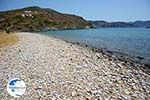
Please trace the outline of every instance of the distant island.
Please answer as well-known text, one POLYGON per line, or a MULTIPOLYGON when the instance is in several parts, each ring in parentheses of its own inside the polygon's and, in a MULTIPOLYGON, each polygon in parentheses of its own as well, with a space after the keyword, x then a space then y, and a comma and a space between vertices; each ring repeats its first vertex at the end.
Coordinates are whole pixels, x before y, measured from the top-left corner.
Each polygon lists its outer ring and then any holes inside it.
POLYGON ((30 7, 19 9, 7 11, 0 12, 0 30, 8 30, 8 29, 12 31, 41 31, 50 30, 67 29, 85 28, 91 28, 92 26, 93 25, 81 17, 79 16, 68 14, 61 13, 51 9, 47 8, 42 8, 35 6, 31 6, 33 7, 30 7))
POLYGON ((150 21, 142 21, 128 22, 114 22, 100 21, 90 21, 88 22, 92 23, 93 27, 97 28, 102 27, 142 27, 149 28, 150 26, 150 21))

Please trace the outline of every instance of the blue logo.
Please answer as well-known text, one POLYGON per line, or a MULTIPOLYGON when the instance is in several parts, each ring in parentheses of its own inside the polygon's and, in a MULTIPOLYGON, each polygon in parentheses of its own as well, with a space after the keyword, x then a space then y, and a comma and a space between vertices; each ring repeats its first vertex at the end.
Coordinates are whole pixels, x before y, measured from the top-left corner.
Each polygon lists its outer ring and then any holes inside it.
POLYGON ((18 78, 14 78, 10 80, 7 85, 7 90, 10 95, 15 97, 19 97, 24 94, 26 89, 26 85, 25 84, 23 80, 22 82, 22 80, 18 78))

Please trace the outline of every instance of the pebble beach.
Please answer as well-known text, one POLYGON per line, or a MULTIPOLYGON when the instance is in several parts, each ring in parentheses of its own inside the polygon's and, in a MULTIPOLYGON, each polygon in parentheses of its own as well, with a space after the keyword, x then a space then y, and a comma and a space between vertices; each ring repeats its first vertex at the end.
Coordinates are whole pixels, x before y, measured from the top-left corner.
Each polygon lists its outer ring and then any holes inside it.
POLYGON ((134 65, 127 65, 122 61, 110 59, 103 54, 99 52, 95 52, 90 49, 64 41, 60 39, 35 33, 20 32, 17 33, 19 37, 19 41, 14 45, 0 48, 0 100, 150 100, 150 74, 145 72, 142 68, 134 65), (20 97, 16 99, 8 94, 6 89, 8 80, 13 78, 20 78, 25 82, 26 86, 26 90, 25 94, 20 97))

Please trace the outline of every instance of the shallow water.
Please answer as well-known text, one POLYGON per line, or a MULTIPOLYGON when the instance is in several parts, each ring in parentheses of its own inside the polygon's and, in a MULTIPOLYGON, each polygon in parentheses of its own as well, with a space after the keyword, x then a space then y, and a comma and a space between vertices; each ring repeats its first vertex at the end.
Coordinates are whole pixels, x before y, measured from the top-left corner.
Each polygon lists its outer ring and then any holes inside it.
POLYGON ((147 60, 150 61, 150 29, 144 28, 100 28, 98 29, 87 29, 69 30, 62 30, 54 31, 40 32, 48 35, 53 36, 74 42, 78 42, 83 43, 90 46, 98 48, 107 48, 108 50, 122 53, 133 56, 139 56, 143 57, 147 60))

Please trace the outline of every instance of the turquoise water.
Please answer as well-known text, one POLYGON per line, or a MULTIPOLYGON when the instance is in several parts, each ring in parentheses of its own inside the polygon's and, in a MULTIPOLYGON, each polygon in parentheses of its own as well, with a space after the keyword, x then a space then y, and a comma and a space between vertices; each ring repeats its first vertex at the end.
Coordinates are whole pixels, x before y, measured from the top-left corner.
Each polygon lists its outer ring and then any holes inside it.
POLYGON ((87 29, 69 30, 63 30, 53 31, 41 32, 48 35, 53 36, 67 40, 74 42, 78 42, 86 44, 93 47, 100 48, 107 48, 108 50, 118 52, 123 53, 134 56, 139 56, 143 57, 147 59, 150 59, 150 29, 144 28, 101 28, 97 29, 87 29))

